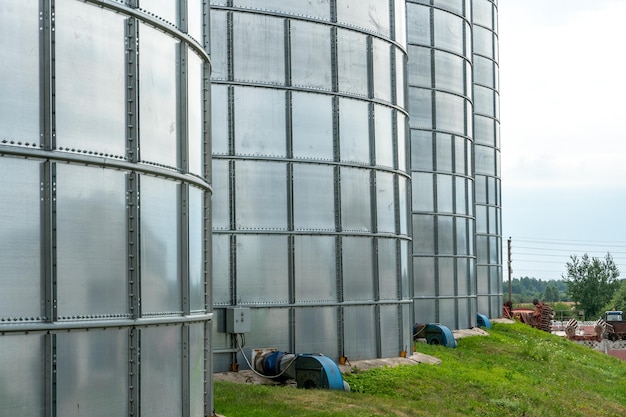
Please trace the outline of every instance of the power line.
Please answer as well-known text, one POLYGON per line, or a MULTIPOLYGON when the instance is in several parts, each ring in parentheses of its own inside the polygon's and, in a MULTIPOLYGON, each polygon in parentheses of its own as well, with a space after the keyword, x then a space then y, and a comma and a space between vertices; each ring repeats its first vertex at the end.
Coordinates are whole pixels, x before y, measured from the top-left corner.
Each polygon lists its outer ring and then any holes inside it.
POLYGON ((545 238, 521 237, 516 237, 514 241, 533 243, 559 243, 573 245, 585 245, 590 243, 593 244, 599 244, 613 246, 622 246, 626 247, 626 241, 616 241, 594 240, 585 240, 567 239, 545 238), (578 243, 571 243, 573 242, 580 242, 578 243))

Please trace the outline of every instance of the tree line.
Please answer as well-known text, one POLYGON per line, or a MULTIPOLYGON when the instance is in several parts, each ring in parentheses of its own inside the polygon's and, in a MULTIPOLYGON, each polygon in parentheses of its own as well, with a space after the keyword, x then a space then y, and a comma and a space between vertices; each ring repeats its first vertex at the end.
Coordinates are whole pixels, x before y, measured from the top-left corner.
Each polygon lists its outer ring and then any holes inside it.
MULTIPOLYGON (((568 293, 568 283, 564 280, 552 280, 546 281, 532 277, 511 278, 511 301, 515 304, 530 304, 535 299, 542 300, 547 302, 572 301, 568 293)), ((508 280, 503 281, 503 288, 504 298, 508 300, 508 280)))

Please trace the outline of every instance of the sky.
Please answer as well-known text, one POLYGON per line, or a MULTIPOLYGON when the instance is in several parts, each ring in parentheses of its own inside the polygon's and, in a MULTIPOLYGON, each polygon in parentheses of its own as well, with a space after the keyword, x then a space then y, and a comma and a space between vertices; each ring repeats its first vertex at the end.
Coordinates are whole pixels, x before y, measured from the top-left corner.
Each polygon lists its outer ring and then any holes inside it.
POLYGON ((512 277, 533 277, 544 280, 561 279, 571 255, 581 256, 585 253, 602 259, 609 251, 621 272, 621 278, 626 278, 626 27, 626 0, 499 0, 500 101, 502 180, 502 224, 504 280, 508 279, 507 262, 507 240, 511 238, 511 259, 512 277))

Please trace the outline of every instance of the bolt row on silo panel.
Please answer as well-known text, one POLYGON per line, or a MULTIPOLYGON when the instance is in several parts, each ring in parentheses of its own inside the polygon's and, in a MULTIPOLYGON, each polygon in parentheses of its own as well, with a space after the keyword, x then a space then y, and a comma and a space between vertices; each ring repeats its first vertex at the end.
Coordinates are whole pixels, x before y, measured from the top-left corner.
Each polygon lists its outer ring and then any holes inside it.
POLYGON ((410 1, 406 2, 407 12, 407 34, 409 61, 407 74, 410 120, 410 168, 412 177, 411 202, 412 224, 412 251, 414 320, 419 323, 438 322, 452 328, 465 328, 474 326, 476 321, 476 300, 473 197, 472 80, 470 2, 465 0, 449 1, 410 1))
POLYGON ((498 37, 497 3, 491 0, 473 0, 473 55, 474 77, 473 92, 474 96, 475 188, 476 229, 477 283, 478 311, 491 317, 499 317, 502 312, 502 251, 500 153, 498 37))
POLYGON ((225 308, 235 305, 250 307, 252 324, 243 349, 247 356, 252 348, 271 347, 294 352, 320 352, 332 357, 367 358, 396 355, 411 346, 410 300, 408 296, 408 248, 407 195, 410 179, 406 171, 406 123, 404 73, 406 59, 404 2, 399 0, 333 0, 304 2, 234 0, 211 2, 212 101, 213 207, 214 306, 218 320, 213 333, 215 369, 228 369, 231 363, 245 364, 237 345, 240 340, 220 327, 225 308))
POLYGON ((210 232, 208 218, 210 155, 208 139, 209 63, 207 34, 209 5, 201 0, 140 2, 55 0, 35 1, 6 0, 0 3, 0 176, 0 350, 4 353, 0 368, 5 381, 0 389, 0 409, 8 416, 91 415, 124 416, 203 416, 213 413, 210 345, 212 314, 210 299, 210 232))

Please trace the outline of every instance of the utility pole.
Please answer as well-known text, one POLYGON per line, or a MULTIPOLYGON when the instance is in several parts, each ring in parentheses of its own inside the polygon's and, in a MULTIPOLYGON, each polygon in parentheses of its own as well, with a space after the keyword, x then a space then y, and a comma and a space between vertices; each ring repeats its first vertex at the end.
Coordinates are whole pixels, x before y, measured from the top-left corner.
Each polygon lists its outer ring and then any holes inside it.
POLYGON ((512 302, 512 286, 511 279, 512 275, 511 258, 511 237, 509 237, 507 241, 508 257, 508 281, 509 289, 508 287, 509 293, 509 302, 512 302))

